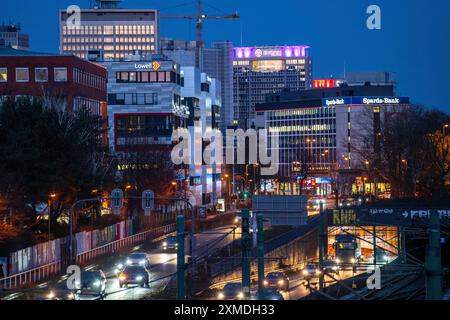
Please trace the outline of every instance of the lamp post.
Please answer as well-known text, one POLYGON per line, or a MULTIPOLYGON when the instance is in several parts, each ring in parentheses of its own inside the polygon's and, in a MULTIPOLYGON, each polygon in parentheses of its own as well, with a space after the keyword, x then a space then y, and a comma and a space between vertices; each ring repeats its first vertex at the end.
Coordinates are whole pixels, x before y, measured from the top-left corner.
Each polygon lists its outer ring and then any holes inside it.
POLYGON ((51 238, 51 200, 55 198, 56 198, 57 194, 53 193, 49 195, 47 206, 48 208, 48 263, 50 263, 51 248, 50 244, 51 238))

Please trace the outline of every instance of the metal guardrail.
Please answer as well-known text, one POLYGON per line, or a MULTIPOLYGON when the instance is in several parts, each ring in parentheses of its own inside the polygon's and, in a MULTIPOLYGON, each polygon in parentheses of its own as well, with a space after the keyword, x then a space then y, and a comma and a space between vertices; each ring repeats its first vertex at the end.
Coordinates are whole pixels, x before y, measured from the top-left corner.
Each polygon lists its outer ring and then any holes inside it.
MULTIPOLYGON (((175 231, 176 225, 174 224, 170 224, 150 230, 118 240, 109 243, 85 252, 77 254, 76 260, 78 264, 82 265, 90 260, 108 253, 112 253, 119 249, 133 245, 136 243, 141 242, 151 236, 158 237, 171 232, 175 231)), ((9 289, 13 289, 27 286, 43 280, 48 279, 51 275, 55 275, 62 272, 62 261, 57 261, 52 263, 32 269, 0 279, 0 288, 9 289)))

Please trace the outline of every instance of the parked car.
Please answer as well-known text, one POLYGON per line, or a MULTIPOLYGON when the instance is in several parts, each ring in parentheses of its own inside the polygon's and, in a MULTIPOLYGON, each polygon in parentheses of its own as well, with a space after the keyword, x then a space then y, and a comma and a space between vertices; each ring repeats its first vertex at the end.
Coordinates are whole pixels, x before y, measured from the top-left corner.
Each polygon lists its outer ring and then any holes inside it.
POLYGON ((142 287, 149 286, 149 280, 150 278, 149 273, 145 266, 135 265, 129 265, 131 266, 126 266, 119 276, 119 285, 121 288, 128 285, 132 284, 136 284, 142 287))
POLYGON ((266 275, 263 282, 265 288, 274 288, 286 291, 287 290, 289 289, 289 279, 287 275, 285 273, 281 272, 271 272, 266 275))

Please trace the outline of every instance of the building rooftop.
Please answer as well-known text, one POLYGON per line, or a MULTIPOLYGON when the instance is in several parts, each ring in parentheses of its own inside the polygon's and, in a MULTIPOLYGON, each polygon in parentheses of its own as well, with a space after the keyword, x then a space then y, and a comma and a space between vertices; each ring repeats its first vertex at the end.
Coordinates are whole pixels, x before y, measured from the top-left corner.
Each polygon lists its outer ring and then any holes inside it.
POLYGON ((24 50, 20 50, 9 47, 1 47, 0 45, 0 56, 59 56, 59 54, 53 53, 47 53, 28 51, 24 50))

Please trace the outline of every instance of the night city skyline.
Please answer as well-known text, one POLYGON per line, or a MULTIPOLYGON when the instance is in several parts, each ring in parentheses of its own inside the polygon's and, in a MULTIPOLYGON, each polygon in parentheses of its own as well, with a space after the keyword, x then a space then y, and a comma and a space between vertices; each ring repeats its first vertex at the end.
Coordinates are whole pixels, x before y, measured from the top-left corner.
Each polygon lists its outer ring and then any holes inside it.
MULTIPOLYGON (((317 318, 344 316, 344 320, 373 314, 382 320, 394 317, 383 304, 381 309, 366 304, 363 313, 354 310, 358 301, 450 301, 450 0, 0 0, 0 311, 7 300, 79 300, 144 301, 144 308, 117 305, 97 308, 102 316, 119 306, 129 320, 138 317, 137 310, 154 319, 221 319, 224 316, 292 320, 309 315, 304 310, 309 304, 317 318), (321 302, 342 301, 328 307, 321 302)), ((34 312, 56 314, 64 320, 69 308, 60 314, 53 307, 34 312)))
MULTIPOLYGON (((365 25, 367 18, 366 9, 373 1, 353 0, 349 1, 323 0, 306 2, 287 0, 275 1, 258 1, 256 6, 254 1, 226 1, 212 0, 204 3, 204 11, 211 15, 238 12, 242 18, 236 21, 206 21, 205 26, 205 40, 207 44, 219 40, 231 40, 235 46, 241 46, 241 30, 243 46, 265 45, 311 45, 310 53, 314 60, 313 78, 342 77, 344 71, 386 71, 395 73, 398 95, 410 96, 413 103, 450 112, 450 90, 441 90, 450 86, 448 74, 450 70, 450 41, 450 20, 446 16, 450 9, 450 2, 442 0, 427 1, 417 0, 376 1, 382 11, 382 30, 368 30, 365 25)), ((38 1, 17 0, 3 3, 0 22, 10 22, 20 23, 24 32, 30 35, 30 51, 58 53, 58 10, 74 4, 86 9, 89 5, 88 0, 38 1)), ((120 6, 124 8, 148 8, 161 9, 163 13, 196 13, 195 1, 190 4, 174 0, 157 1, 124 0, 120 6)), ((176 39, 195 40, 195 23, 176 19, 161 19, 161 36, 176 39)))

